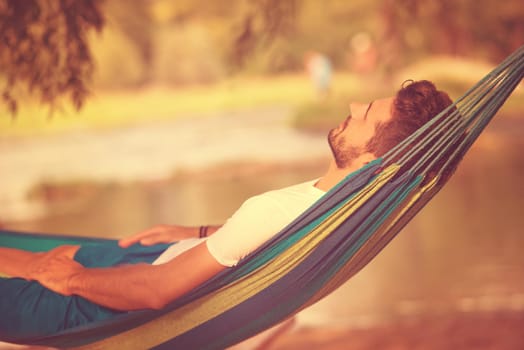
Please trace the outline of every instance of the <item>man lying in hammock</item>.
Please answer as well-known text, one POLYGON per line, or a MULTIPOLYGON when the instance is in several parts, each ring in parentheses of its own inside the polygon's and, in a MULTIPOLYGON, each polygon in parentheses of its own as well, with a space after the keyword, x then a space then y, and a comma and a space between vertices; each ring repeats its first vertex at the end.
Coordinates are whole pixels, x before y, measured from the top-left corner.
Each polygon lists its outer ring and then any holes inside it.
POLYGON ((428 81, 413 82, 399 90, 394 98, 383 98, 364 104, 350 103, 350 115, 340 125, 329 132, 328 141, 334 158, 325 174, 319 179, 256 196, 246 201, 223 226, 194 228, 177 226, 161 225, 120 241, 119 246, 61 246, 47 252, 35 253, 9 248, 0 248, 0 272, 13 278, 0 278, 0 339, 22 336, 34 336, 54 333, 60 330, 109 317, 119 312, 150 308, 159 309, 201 284, 226 268, 236 265, 239 261, 282 229, 346 176, 387 151, 404 139, 449 105, 451 101, 447 94, 438 90, 428 81))

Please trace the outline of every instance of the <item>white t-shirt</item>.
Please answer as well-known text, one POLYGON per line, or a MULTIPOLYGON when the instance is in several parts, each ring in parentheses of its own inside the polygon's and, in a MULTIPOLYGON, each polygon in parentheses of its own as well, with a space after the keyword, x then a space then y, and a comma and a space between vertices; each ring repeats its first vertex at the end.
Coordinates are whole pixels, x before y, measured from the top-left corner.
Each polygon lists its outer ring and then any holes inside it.
MULTIPOLYGON (((234 266, 242 259, 280 231, 307 209, 326 192, 314 187, 316 180, 315 180, 268 192, 253 197, 245 201, 242 205, 226 222, 219 230, 206 239, 208 249, 212 256, 221 264, 225 266, 234 266)), ((200 243, 201 239, 189 239, 174 245, 161 254, 154 264, 159 264, 170 260, 184 251, 200 243)))

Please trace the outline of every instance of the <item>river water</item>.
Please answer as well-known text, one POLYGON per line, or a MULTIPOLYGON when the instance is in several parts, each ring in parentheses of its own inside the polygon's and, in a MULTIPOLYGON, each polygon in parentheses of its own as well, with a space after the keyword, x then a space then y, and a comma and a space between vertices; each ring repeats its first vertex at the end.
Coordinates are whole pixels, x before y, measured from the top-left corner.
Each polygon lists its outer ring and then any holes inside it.
MULTIPOLYGON (((175 223, 191 225, 222 222, 250 195, 321 176, 327 161, 327 146, 323 136, 302 134, 285 127, 287 110, 262 110, 248 121, 240 115, 204 118, 197 122, 181 122, 92 134, 81 134, 26 141, 15 144, 0 143, 3 148, 0 163, 4 181, 1 186, 5 206, 0 214, 6 228, 21 230, 107 237, 122 237, 157 223, 175 223), (15 188, 30 190, 31 195, 24 194, 15 188)), ((328 297, 300 314, 298 320, 307 325, 368 325, 401 316, 417 316, 437 313, 506 310, 524 311, 524 263, 523 204, 524 144, 522 124, 499 118, 494 120, 469 153, 450 182, 379 256, 347 283, 328 297)))

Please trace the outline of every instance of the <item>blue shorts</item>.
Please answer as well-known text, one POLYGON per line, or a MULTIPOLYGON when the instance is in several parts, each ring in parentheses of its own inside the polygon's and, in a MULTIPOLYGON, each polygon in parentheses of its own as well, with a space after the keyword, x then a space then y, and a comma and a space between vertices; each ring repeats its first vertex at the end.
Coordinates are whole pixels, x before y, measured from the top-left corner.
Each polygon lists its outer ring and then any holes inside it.
MULTIPOLYGON (((79 296, 63 296, 44 287, 36 281, 28 281, 18 278, 0 278, 0 340, 14 342, 18 339, 48 335, 73 327, 105 319, 122 312, 97 305, 79 296)), ((102 243, 95 243, 82 246, 75 255, 76 261, 87 267, 105 267, 137 263, 151 263, 171 244, 162 244, 149 247, 142 246, 137 244, 125 249, 119 247, 115 240, 102 243)))

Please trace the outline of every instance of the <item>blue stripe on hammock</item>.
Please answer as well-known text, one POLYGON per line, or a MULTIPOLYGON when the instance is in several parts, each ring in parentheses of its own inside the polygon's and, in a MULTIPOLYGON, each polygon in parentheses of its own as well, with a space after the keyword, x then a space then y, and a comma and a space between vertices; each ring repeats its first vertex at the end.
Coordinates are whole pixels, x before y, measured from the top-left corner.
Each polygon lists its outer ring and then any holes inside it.
MULTIPOLYGON (((299 265, 287 273, 285 277, 274 283, 256 295, 216 317, 170 340, 154 349, 182 349, 186 348, 213 349, 219 349, 247 338, 274 324, 276 320, 283 320, 288 315, 296 310, 318 292, 318 291, 354 253, 358 247, 355 246, 358 238, 353 233, 360 223, 365 221, 370 212, 383 204, 390 195, 397 196, 399 186, 406 182, 408 176, 403 176, 398 179, 385 185, 376 193, 347 220, 330 234, 325 240, 318 244, 314 251, 299 265), (352 251, 346 254, 345 261, 340 262, 339 252, 348 251, 352 251), (266 312, 271 309, 275 311, 266 312)), ((360 245, 365 242, 361 239, 360 245)))

